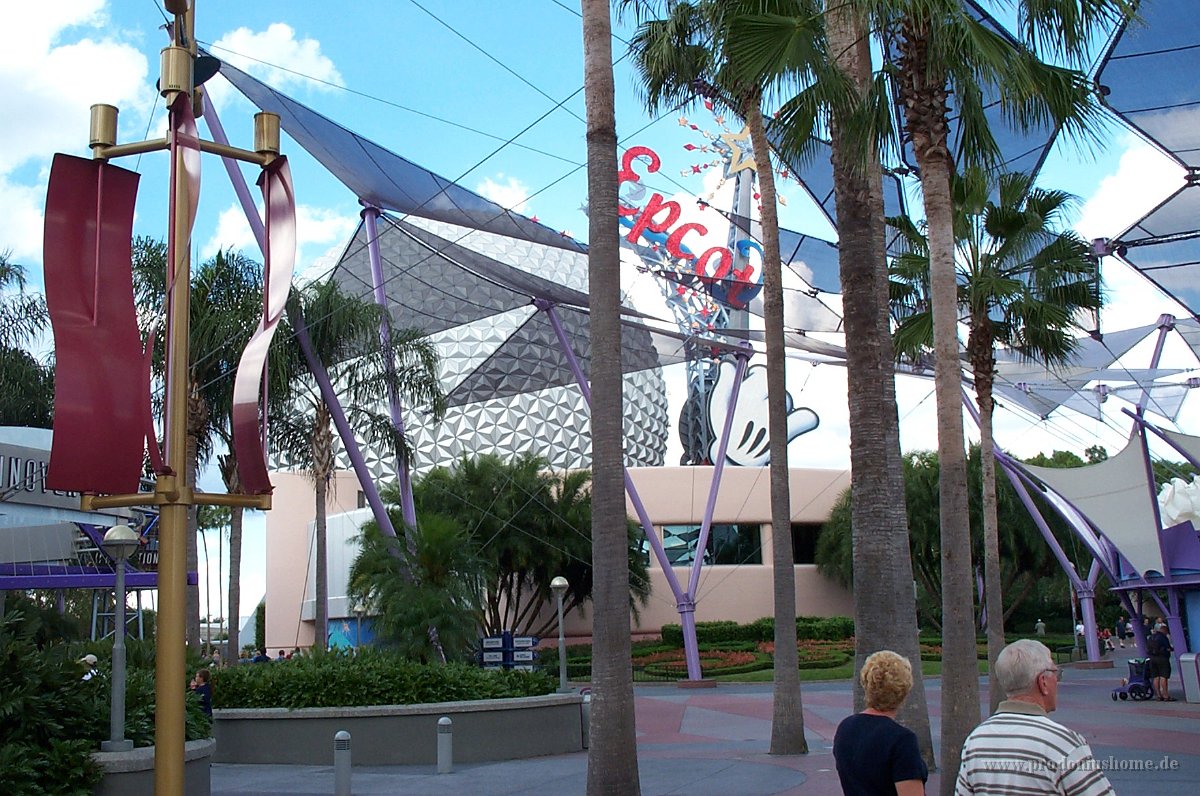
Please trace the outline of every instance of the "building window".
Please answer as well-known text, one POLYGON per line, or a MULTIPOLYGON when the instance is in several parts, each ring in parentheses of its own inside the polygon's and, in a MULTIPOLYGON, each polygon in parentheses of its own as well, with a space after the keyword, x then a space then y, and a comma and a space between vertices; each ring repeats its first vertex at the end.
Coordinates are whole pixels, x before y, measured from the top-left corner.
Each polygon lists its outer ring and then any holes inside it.
MULTIPOLYGON (((738 565, 743 564, 762 564, 760 526, 756 524, 712 524, 704 556, 704 564, 738 565)), ((700 525, 668 525, 662 527, 664 548, 671 564, 677 566, 690 566, 694 560, 696 547, 700 533, 700 525)))
POLYGON ((791 527, 793 545, 794 563, 799 564, 814 564, 817 542, 823 526, 818 523, 794 523, 791 527))

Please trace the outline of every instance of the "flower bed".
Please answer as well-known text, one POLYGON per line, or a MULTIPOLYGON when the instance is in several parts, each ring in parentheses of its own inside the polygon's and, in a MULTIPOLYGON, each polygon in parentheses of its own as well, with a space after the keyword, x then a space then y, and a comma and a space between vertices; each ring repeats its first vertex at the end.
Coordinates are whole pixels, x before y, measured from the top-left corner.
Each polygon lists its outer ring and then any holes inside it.
MULTIPOLYGON (((837 667, 845 664, 852 658, 854 650, 854 639, 838 641, 810 640, 801 640, 797 642, 798 660, 798 666, 802 669, 820 669, 837 667)), ((774 651, 774 642, 761 642, 757 647, 759 651, 773 655, 774 651)))
MULTIPOLYGON (((706 647, 699 650, 701 670, 704 675, 717 675, 745 673, 770 668, 772 661, 770 655, 750 649, 735 649, 711 647, 706 647)), ((673 678, 681 678, 687 675, 686 653, 682 648, 654 651, 632 657, 632 662, 636 670, 640 668, 648 675, 673 678)))

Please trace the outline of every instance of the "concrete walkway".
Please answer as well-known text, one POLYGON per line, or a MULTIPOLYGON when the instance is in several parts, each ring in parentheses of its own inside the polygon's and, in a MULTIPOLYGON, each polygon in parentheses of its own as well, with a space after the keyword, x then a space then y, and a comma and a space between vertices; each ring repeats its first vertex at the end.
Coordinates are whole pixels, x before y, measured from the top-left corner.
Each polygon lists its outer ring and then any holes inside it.
MULTIPOLYGON (((636 693, 639 770, 643 795, 684 794, 691 796, 765 796, 769 795, 836 796, 841 793, 830 748, 837 724, 852 711, 850 682, 803 684, 805 726, 810 752, 804 756, 776 757, 766 754, 770 737, 771 685, 723 684, 713 689, 685 690, 672 686, 637 686, 636 693)), ((1055 719, 1084 734, 1118 792, 1132 794, 1143 788, 1157 796, 1195 796, 1200 778, 1200 704, 1112 701, 1109 692, 1127 672, 1123 657, 1118 657, 1115 669, 1085 670, 1066 666, 1055 719)), ((585 793, 587 755, 579 754, 458 766, 453 774, 438 776, 431 766, 356 767, 353 772, 353 794, 465 794, 487 796, 534 793, 566 796, 585 793)), ((213 796, 302 795, 333 794, 333 768, 321 766, 216 765, 211 766, 213 796)), ((935 745, 940 731, 940 679, 925 680, 935 745)), ((933 774, 926 792, 937 794, 938 773, 933 774)), ((981 678, 981 694, 986 705, 986 678, 981 678)))

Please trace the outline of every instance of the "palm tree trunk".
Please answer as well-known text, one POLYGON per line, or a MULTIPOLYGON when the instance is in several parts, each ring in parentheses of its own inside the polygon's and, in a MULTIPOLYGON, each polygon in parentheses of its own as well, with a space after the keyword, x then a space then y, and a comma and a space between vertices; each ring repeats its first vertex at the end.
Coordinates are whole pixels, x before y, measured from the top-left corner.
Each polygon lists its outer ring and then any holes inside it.
POLYGON ((620 296, 620 263, 618 243, 616 134, 610 8, 608 0, 583 0, 584 84, 587 123, 589 230, 589 281, 592 406, 592 527, 594 579, 593 592, 593 687, 587 781, 587 796, 635 796, 640 793, 630 653, 629 579, 626 516, 623 486, 622 406, 619 306, 620 296))
POLYGON ((233 506, 231 510, 230 525, 230 548, 227 617, 228 621, 228 636, 226 658, 227 663, 235 663, 238 659, 240 648, 239 632, 240 628, 240 581, 242 550, 243 520, 243 508, 233 506))
MULTIPOLYGON (((854 583, 871 585, 854 589, 855 608, 856 672, 869 654, 881 649, 892 649, 908 659, 919 673, 920 655, 904 480, 895 392, 894 357, 890 335, 881 171, 877 155, 865 167, 853 153, 844 152, 839 131, 846 123, 835 116, 832 122, 834 182, 838 212, 839 257, 847 349, 847 388, 850 435, 854 583)), ((865 26, 848 5, 831 4, 825 18, 829 50, 837 55, 837 65, 865 92, 871 78, 871 58, 865 26)), ((918 676, 898 718, 916 734, 922 755, 932 769, 935 762, 923 679, 918 676)), ((862 686, 854 679, 855 710, 866 708, 862 686)))
POLYGON ((769 753, 786 755, 807 753, 798 665, 796 626, 795 564, 791 528, 789 469, 787 454, 786 355, 784 343, 784 312, 776 198, 771 159, 762 116, 759 96, 756 92, 744 105, 743 115, 747 122, 754 151, 761 201, 761 223, 764 248, 763 265, 764 322, 767 365, 770 499, 771 505, 775 660, 772 729, 769 753))
POLYGON ((317 649, 328 649, 328 575, 327 518, 328 487, 333 470, 333 445, 329 410, 323 403, 317 406, 312 440, 313 454, 313 468, 312 473, 315 489, 315 516, 314 523, 315 545, 315 565, 314 588, 315 610, 314 643, 317 649))
POLYGON ((993 430, 994 402, 992 398, 992 375, 993 370, 992 339, 986 328, 987 320, 986 311, 978 316, 973 312, 972 323, 974 327, 967 343, 973 367, 979 415, 984 556, 984 581, 987 624, 987 644, 989 667, 989 713, 994 713, 1005 695, 995 674, 996 659, 1005 644, 1002 577, 1000 561, 997 494, 993 430))

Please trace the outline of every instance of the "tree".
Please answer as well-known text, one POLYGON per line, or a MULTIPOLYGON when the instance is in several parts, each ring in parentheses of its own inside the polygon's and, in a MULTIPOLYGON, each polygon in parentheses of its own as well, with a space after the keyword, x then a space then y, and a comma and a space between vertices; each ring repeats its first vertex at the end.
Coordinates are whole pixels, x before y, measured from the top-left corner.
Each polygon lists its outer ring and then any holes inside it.
MULTIPOLYGON (((913 451, 902 457, 911 554, 921 625, 938 633, 942 631, 939 506, 939 469, 936 453, 929 451, 913 451)), ((997 491, 1001 560, 1001 584, 1004 597, 1003 621, 1033 610, 1029 604, 1047 582, 1067 582, 1039 529, 1007 480, 1000 480, 997 491)), ((835 505, 818 539, 816 561, 820 572, 851 589, 855 579, 849 489, 835 505)), ((983 514, 981 489, 972 489, 970 515, 973 558, 981 557, 983 546, 983 514)), ((1043 515, 1065 551, 1074 549, 1071 532, 1054 511, 1044 511, 1043 515)), ((980 484, 982 466, 979 446, 972 446, 968 462, 969 481, 973 485, 980 484)))
POLYGON ((764 327, 768 397, 769 467, 772 526, 773 592, 776 657, 771 745, 771 754, 799 754, 807 752, 796 648, 794 555, 792 547, 789 467, 787 457, 786 353, 784 343, 784 307, 776 189, 770 149, 762 111, 763 91, 761 82, 740 80, 731 63, 728 46, 736 30, 732 25, 739 15, 761 4, 675 0, 665 2, 665 18, 642 23, 631 45, 645 91, 647 107, 653 110, 694 102, 702 92, 745 120, 753 148, 761 211, 764 327))
POLYGON ((348 595, 354 603, 369 606, 377 636, 394 644, 401 653, 421 662, 437 661, 443 654, 450 660, 464 660, 473 648, 481 610, 480 601, 484 564, 476 555, 468 531, 449 518, 439 515, 421 515, 417 527, 403 529, 404 538, 384 536, 374 519, 365 525, 358 539, 363 547, 350 569, 348 595), (438 628, 436 647, 428 630, 432 627, 438 628))
MULTIPOLYGON (((1009 172, 995 177, 980 168, 970 168, 952 179, 959 312, 965 316, 969 327, 967 349, 979 413, 980 444, 982 451, 982 493, 985 597, 990 678, 990 702, 993 713, 1005 695, 994 673, 995 660, 1004 644, 999 538, 993 432, 993 386, 996 370, 995 347, 1001 344, 1026 359, 1052 366, 1067 363, 1078 342, 1073 332, 1080 313, 1100 309, 1099 268, 1087 242, 1064 227, 1063 213, 1071 207, 1071 195, 1034 187, 1030 175, 1009 172)), ((888 220, 904 240, 906 252, 894 260, 892 274, 901 322, 896 331, 896 354, 919 359, 929 348, 931 327, 928 307, 929 261, 927 240, 921 228, 905 217, 888 220)))
MULTIPOLYGON (((916 663, 919 659, 911 585, 912 568, 906 523, 887 297, 880 150, 889 139, 889 104, 880 79, 872 77, 867 20, 849 3, 786 3, 736 18, 730 46, 741 80, 778 85, 783 102, 772 124, 782 148, 798 158, 810 157, 814 132, 827 130, 831 142, 846 339, 854 531, 852 562, 861 582, 870 582, 873 588, 855 590, 856 664, 859 668, 871 652, 890 647, 916 663)), ((926 762, 934 763, 923 683, 917 680, 899 718, 916 733, 926 762)), ((860 710, 865 704, 861 686, 855 685, 855 704, 860 710)))
POLYGON ((940 464, 944 625, 943 648, 942 794, 952 794, 966 736, 979 721, 974 635, 968 624, 973 603, 967 505, 966 460, 963 438, 951 176, 956 171, 950 136, 952 115, 959 130, 957 154, 971 163, 996 164, 997 148, 986 117, 987 93, 997 96, 1002 113, 1018 127, 1057 126, 1075 137, 1088 135, 1102 110, 1087 76, 1077 70, 1045 64, 1038 55, 1052 56, 1072 64, 1081 64, 1099 25, 1116 20, 1131 8, 1127 0, 1041 0, 1019 4, 1017 20, 1024 47, 983 25, 960 0, 856 0, 873 16, 873 24, 884 36, 884 52, 895 52, 893 82, 903 114, 902 122, 919 170, 928 235, 932 325, 940 464))
MULTIPOLYGON (((585 470, 555 473, 543 458, 527 453, 508 463, 491 453, 473 458, 464 457, 453 468, 435 467, 414 484, 414 500, 420 517, 438 516, 464 530, 473 553, 483 567, 480 625, 489 636, 507 630, 524 635, 544 636, 554 630, 555 617, 544 617, 542 608, 554 599, 549 583, 560 574, 570 583, 563 600, 566 613, 591 601, 595 574, 589 531, 592 519, 591 474, 585 470)), ((650 593, 646 559, 640 548, 641 532, 637 525, 627 521, 627 555, 631 585, 629 600, 631 611, 646 603, 650 593)), ((387 490, 385 498, 395 501, 395 490, 387 490)))
MULTIPOLYGON (((224 456, 232 463, 231 427, 234 375, 243 350, 262 313, 262 273, 260 264, 235 251, 221 251, 192 273, 189 312, 187 459, 186 483, 194 488, 198 470, 221 444, 231 451, 224 456)), ((133 242, 133 268, 134 290, 144 334, 158 322, 166 293, 166 245, 160 241, 141 236, 133 242)), ((196 649, 200 648, 199 585, 188 586, 187 640, 196 649)), ((198 568, 197 533, 197 506, 191 506, 188 513, 187 566, 190 572, 198 568)), ((231 564, 235 550, 240 565, 242 509, 234 508, 231 519, 231 564)), ((159 350, 154 351, 152 361, 157 376, 162 379, 165 364, 159 350)), ((231 621, 230 659, 236 659, 236 632, 231 621)), ((231 589, 231 609, 236 610, 234 599, 240 599, 240 586, 231 589)), ((236 572, 231 569, 231 584, 240 580, 236 572)), ((222 475, 227 476, 227 468, 222 466, 222 475)), ((237 471, 235 461, 229 473, 237 471)))
MULTIPOLYGON (((438 362, 435 346, 414 329, 394 330, 386 341, 379 340, 386 309, 343 292, 333 280, 311 283, 289 297, 290 312, 299 313, 307 327, 312 353, 328 374, 351 425, 364 431, 366 442, 394 453, 407 452, 407 442, 380 407, 393 390, 409 406, 427 405, 434 421, 444 413, 444 399, 437 376, 438 362)), ((315 645, 324 649, 328 639, 328 587, 326 522, 327 490, 335 468, 335 446, 331 411, 293 338, 288 361, 290 411, 271 420, 280 455, 307 473, 315 489, 315 645)))
POLYGON ((583 0, 581 8, 586 126, 589 222, 588 253, 592 405, 591 432, 593 473, 592 514, 593 563, 599 575, 594 584, 592 699, 587 782, 587 796, 633 796, 640 793, 636 749, 629 624, 629 581, 623 476, 622 373, 620 357, 620 258, 618 242, 618 198, 615 108, 610 7, 608 0, 583 0))
POLYGON ((0 253, 0 384, 5 385, 0 391, 0 425, 23 426, 49 428, 53 418, 53 369, 37 361, 23 346, 35 340, 45 328, 49 319, 44 297, 25 292, 25 270, 22 265, 12 262, 8 253, 0 253))

